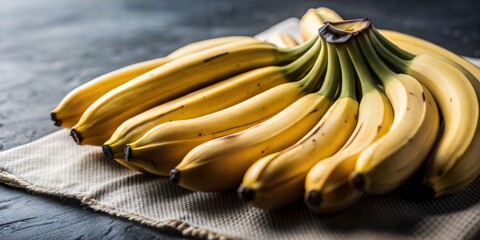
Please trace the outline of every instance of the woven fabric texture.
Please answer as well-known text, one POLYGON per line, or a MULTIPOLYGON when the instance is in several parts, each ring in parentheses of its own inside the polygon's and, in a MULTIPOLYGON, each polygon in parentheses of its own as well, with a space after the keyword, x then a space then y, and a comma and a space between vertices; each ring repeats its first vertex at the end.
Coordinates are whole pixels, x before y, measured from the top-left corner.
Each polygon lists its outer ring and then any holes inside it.
POLYGON ((0 180, 9 184, 25 188, 36 192, 80 199, 84 203, 95 209, 156 227, 176 228, 186 235, 208 238, 279 239, 402 239, 464 239, 473 238, 480 229, 480 177, 464 192, 438 199, 418 202, 411 199, 401 190, 382 196, 364 195, 356 204, 345 210, 331 215, 314 215, 300 201, 288 207, 279 210, 269 211, 261 210, 247 205, 237 198, 235 192, 205 193, 187 191, 169 182, 167 178, 140 174, 125 168, 115 162, 104 159, 99 147, 78 146, 69 138, 67 130, 61 130, 34 142, 0 153, 0 180))

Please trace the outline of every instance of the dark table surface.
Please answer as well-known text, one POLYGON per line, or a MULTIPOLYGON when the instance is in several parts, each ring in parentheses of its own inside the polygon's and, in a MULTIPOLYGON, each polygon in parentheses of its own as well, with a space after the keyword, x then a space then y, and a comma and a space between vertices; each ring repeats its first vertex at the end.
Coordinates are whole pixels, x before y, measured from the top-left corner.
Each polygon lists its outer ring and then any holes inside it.
MULTIPOLYGON (((40 138, 57 130, 49 120, 49 111, 73 88, 101 74, 129 64, 162 56, 185 44, 202 39, 228 35, 254 35, 289 17, 299 17, 309 8, 321 5, 333 8, 345 18, 369 17, 377 27, 393 29, 425 38, 465 56, 480 57, 480 1, 274 1, 251 1, 179 0, 174 1, 108 0, 46 0, 24 1, 0 0, 0 152, 40 138)), ((92 210, 75 200, 35 194, 21 189, 17 189, 0 184, 0 239, 98 239, 159 239, 182 238, 179 233, 169 230, 158 230, 92 210)))

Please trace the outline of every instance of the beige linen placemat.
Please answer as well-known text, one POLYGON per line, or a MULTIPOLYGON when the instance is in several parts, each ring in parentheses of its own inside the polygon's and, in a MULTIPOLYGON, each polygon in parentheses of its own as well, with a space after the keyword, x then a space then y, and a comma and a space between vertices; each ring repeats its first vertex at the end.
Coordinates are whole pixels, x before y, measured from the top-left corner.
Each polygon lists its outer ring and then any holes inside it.
POLYGON ((77 146, 69 136, 67 130, 60 130, 34 142, 0 153, 0 180, 8 184, 28 189, 36 192, 80 199, 83 203, 95 209, 156 227, 172 227, 182 231, 184 235, 213 238, 229 237, 251 239, 326 239, 330 238, 361 239, 387 239, 391 238, 406 239, 456 239, 473 237, 480 227, 480 179, 462 193, 440 199, 423 202, 414 202, 405 198, 399 191, 383 196, 366 195, 357 203, 348 209, 332 215, 314 215, 300 202, 286 208, 274 211, 265 211, 248 206, 239 200, 234 191, 217 193, 203 193, 187 191, 169 182, 168 178, 143 175, 127 169, 114 162, 104 159, 100 147, 77 146))
MULTIPOLYGON (((94 209, 142 223, 153 227, 178 229, 186 236, 209 238, 280 239, 328 239, 332 238, 349 239, 463 239, 472 238, 480 233, 480 177, 464 192, 439 199, 417 202, 410 199, 400 191, 381 196, 364 195, 356 204, 341 212, 329 215, 314 215, 300 201, 288 207, 273 211, 265 211, 249 206, 238 199, 234 191, 217 193, 203 193, 187 191, 169 182, 168 178, 140 174, 125 168, 115 162, 104 159, 100 147, 77 146, 68 135, 68 130, 60 130, 34 142, 0 153, 0 181, 35 192, 79 199, 85 204, 94 209)), ((299 20, 288 19, 281 29, 294 29, 299 20)), ((268 32, 259 36, 261 38, 268 36, 268 32)))

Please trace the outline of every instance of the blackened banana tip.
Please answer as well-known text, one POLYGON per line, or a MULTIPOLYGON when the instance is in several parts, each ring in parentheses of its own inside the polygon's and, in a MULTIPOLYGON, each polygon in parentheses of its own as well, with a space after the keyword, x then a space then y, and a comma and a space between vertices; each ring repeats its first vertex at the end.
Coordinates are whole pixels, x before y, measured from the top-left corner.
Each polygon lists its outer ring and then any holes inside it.
POLYGON ((351 182, 352 186, 358 190, 363 190, 365 186, 365 176, 363 174, 356 172, 351 176, 351 182))
POLYGON ((131 147, 127 144, 125 147, 124 152, 125 150, 125 160, 128 161, 130 160, 128 159, 132 157, 132 152, 131 147))
POLYGON ((114 156, 113 152, 111 148, 108 144, 104 144, 103 146, 102 144, 102 150, 106 158, 106 159, 111 160, 113 160, 114 156))
POLYGON ((70 132, 70 135, 74 140, 77 144, 77 145, 81 145, 82 140, 82 136, 81 135, 76 129, 72 128, 70 132))
POLYGON ((180 171, 177 169, 175 168, 170 171, 170 176, 169 178, 171 182, 172 180, 172 182, 177 184, 178 182, 179 184, 180 176, 180 171))
POLYGON ((249 202, 254 200, 255 198, 255 191, 252 189, 247 187, 243 187, 243 186, 238 189, 238 194, 240 198, 241 199, 246 202, 249 202))
POLYGON ((311 190, 313 191, 308 192, 306 199, 306 200, 308 204, 313 206, 320 205, 322 201, 322 196, 320 192, 316 190, 311 190))
POLYGON ((56 117, 56 113, 55 112, 51 112, 50 115, 51 119, 54 123, 55 126, 60 127, 62 123, 63 122, 56 117))

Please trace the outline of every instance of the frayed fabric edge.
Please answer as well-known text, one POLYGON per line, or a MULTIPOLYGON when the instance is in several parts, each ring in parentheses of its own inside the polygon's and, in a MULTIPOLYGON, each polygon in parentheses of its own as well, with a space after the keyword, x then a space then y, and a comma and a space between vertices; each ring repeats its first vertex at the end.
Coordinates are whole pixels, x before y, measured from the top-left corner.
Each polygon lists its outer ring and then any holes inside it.
POLYGON ((120 210, 98 202, 98 201, 83 193, 69 193, 64 191, 47 188, 39 185, 33 184, 14 175, 2 168, 0 168, 0 181, 8 185, 15 187, 23 188, 32 192, 55 196, 76 199, 80 200, 82 204, 84 204, 96 211, 100 211, 117 217, 124 218, 131 221, 137 222, 143 225, 161 229, 172 229, 179 232, 184 236, 213 240, 217 239, 221 240, 228 239, 239 239, 210 230, 195 226, 183 221, 173 219, 171 220, 167 220, 159 221, 130 212, 120 210))

